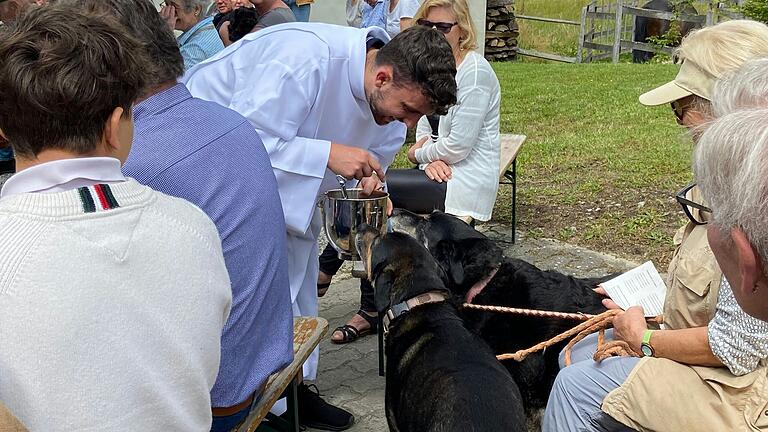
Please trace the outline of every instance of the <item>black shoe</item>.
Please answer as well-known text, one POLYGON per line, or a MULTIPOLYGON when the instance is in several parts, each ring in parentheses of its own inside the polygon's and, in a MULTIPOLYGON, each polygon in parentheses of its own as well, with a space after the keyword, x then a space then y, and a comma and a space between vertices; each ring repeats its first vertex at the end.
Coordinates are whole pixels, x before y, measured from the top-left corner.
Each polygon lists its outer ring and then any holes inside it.
POLYGON ((330 404, 321 398, 319 391, 315 385, 309 385, 301 383, 298 387, 298 406, 299 420, 301 425, 311 428, 330 431, 342 431, 351 427, 354 423, 355 418, 350 412, 330 404))

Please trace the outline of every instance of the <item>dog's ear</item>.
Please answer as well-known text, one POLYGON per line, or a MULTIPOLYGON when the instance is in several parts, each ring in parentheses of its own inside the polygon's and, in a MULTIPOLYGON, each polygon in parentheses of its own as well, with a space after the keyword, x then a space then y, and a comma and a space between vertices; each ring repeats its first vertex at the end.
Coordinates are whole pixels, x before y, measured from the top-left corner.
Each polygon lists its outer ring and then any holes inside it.
POLYGON ((462 285, 464 280, 464 272, 462 258, 462 251, 458 248, 456 246, 455 242, 444 240, 439 242, 435 247, 435 254, 434 256, 437 261, 451 280, 452 284, 457 287, 462 285))

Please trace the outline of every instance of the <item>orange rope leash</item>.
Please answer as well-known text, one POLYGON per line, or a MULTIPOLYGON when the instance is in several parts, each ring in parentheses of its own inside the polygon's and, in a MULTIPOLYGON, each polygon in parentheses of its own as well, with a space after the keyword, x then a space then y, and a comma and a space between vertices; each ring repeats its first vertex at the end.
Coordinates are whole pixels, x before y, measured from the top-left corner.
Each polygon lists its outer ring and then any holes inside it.
MULTIPOLYGON (((572 347, 587 336, 595 332, 599 332, 598 337, 597 350, 594 356, 594 360, 599 362, 611 356, 629 356, 640 357, 640 353, 637 352, 624 341, 615 341, 605 342, 605 329, 612 327, 614 317, 623 311, 619 310, 609 310, 598 315, 593 315, 578 313, 570 313, 536 310, 463 303, 464 308, 493 312, 506 313, 546 318, 553 318, 579 320, 584 322, 546 341, 537 344, 529 348, 508 354, 501 354, 496 356, 499 361, 512 359, 517 361, 521 361, 531 354, 540 351, 573 337, 566 346, 564 352, 566 365, 570 365, 572 347)), ((648 322, 660 324, 663 322, 662 315, 647 319, 648 322)))

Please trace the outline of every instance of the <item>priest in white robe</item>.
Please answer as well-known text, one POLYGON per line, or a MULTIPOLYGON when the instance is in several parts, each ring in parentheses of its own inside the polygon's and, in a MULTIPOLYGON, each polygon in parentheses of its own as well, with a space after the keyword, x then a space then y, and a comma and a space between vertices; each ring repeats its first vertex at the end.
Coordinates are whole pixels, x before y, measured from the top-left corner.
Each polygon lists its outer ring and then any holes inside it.
MULTIPOLYGON (((316 203, 325 191, 339 187, 334 175, 364 180, 365 189, 372 190, 379 184, 374 173, 383 179, 386 170, 404 141, 407 126, 414 127, 421 116, 435 112, 443 112, 455 102, 455 64, 449 47, 440 33, 424 28, 415 28, 390 42, 387 33, 379 28, 360 29, 313 23, 293 23, 270 27, 248 35, 215 56, 189 70, 182 79, 194 96, 219 103, 237 111, 247 118, 260 135, 269 154, 277 181, 288 232, 289 275, 294 316, 318 316, 317 290, 318 260, 317 239, 321 231, 322 223, 316 203)), ((316 379, 318 351, 304 365, 304 379, 316 379)))

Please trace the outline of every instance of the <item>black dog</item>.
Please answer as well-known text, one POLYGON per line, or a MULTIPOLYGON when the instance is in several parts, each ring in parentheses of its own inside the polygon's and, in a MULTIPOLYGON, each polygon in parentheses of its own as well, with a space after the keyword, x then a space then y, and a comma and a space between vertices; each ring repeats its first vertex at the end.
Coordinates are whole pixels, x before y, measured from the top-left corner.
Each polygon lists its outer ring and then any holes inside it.
POLYGON ((450 292, 445 285, 443 272, 427 250, 411 237, 400 233, 391 233, 382 237, 372 228, 358 233, 357 245, 375 288, 375 302, 379 313, 387 313, 388 331, 385 351, 387 355, 385 409, 390 430, 402 432, 453 431, 524 431, 526 420, 519 391, 514 381, 481 339, 466 328, 450 292))
MULTIPOLYGON (((522 260, 505 258, 500 248, 492 241, 459 219, 444 213, 436 212, 424 217, 397 208, 390 219, 392 228, 397 232, 407 233, 426 246, 448 276, 450 289, 457 298, 470 303, 565 312, 600 313, 606 310, 601 302, 602 298, 591 289, 613 276, 591 279, 579 279, 554 271, 544 271, 522 260)), ((468 327, 479 333, 496 354, 516 352, 551 338, 579 323, 571 321, 537 318, 464 309, 462 314, 468 327)), ((520 363, 509 359, 505 364, 519 386, 527 410, 545 407, 555 378, 559 370, 558 355, 565 343, 549 347, 545 352, 532 355, 520 363)))

